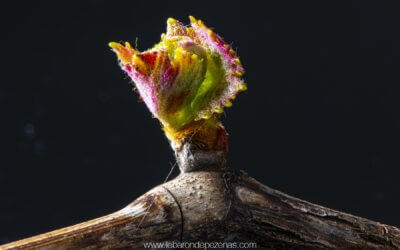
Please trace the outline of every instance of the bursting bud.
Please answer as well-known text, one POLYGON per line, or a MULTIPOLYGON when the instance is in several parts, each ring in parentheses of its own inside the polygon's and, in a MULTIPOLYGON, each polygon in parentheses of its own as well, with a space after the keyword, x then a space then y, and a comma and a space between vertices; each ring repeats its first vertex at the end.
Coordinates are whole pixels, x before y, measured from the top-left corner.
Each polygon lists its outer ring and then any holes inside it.
POLYGON ((141 97, 154 116, 160 121, 167 136, 172 142, 178 145, 187 137, 200 130, 203 136, 212 138, 216 136, 218 128, 222 128, 217 118, 223 111, 223 107, 230 107, 237 93, 247 89, 241 78, 244 70, 234 50, 221 37, 216 34, 200 20, 190 17, 191 26, 186 26, 171 17, 167 21, 167 32, 161 35, 161 41, 152 48, 140 53, 127 42, 123 44, 114 42, 108 44, 117 55, 121 67, 133 81, 141 97))

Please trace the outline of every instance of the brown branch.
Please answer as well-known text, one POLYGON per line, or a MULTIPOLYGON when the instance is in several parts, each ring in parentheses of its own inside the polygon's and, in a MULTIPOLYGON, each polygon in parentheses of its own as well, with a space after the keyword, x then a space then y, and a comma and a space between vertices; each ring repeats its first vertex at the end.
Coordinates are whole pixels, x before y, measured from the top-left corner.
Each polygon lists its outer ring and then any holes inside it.
POLYGON ((80 249, 86 247, 109 249, 142 247, 144 243, 171 240, 182 241, 222 241, 226 239, 233 241, 255 241, 260 246, 272 248, 375 248, 400 249, 400 229, 326 208, 297 199, 265 186, 243 173, 209 171, 184 173, 175 179, 151 190, 125 208, 113 214, 76 225, 1 246, 0 249, 80 249))
POLYGON ((0 249, 111 249, 143 247, 146 242, 175 241, 228 241, 255 242, 261 247, 278 249, 295 248, 318 249, 330 248, 347 249, 351 248, 366 249, 400 249, 400 229, 313 204, 290 196, 270 188, 258 182, 243 172, 225 171, 222 166, 226 163, 218 152, 212 152, 207 156, 205 151, 189 144, 177 151, 177 157, 183 163, 187 162, 186 158, 190 157, 190 169, 202 171, 186 171, 189 167, 181 166, 183 173, 173 180, 154 188, 123 209, 112 214, 86 222, 4 245, 0 249), (200 170, 203 164, 206 170, 200 170))

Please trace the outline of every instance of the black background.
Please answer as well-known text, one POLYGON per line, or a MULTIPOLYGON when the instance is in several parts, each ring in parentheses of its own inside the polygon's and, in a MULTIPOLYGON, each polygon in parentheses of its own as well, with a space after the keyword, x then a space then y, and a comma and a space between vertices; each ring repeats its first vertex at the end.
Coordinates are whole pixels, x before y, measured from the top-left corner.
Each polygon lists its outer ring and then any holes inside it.
POLYGON ((227 110, 223 121, 230 135, 229 167, 233 169, 243 169, 267 185, 306 200, 400 227, 400 186, 398 182, 400 171, 399 97, 400 71, 399 8, 384 1, 367 2, 307 1, 237 1, 131 1, 57 1, 15 2, 2 7, 2 32, 0 94, 0 239, 2 243, 76 223, 115 211, 164 180, 174 161, 172 151, 157 122, 131 90, 128 79, 118 67, 116 58, 107 45, 109 41, 130 41, 144 51, 158 41, 170 16, 187 23, 189 14, 201 19, 235 47, 246 69, 245 79, 249 90, 237 97, 232 108, 227 110))

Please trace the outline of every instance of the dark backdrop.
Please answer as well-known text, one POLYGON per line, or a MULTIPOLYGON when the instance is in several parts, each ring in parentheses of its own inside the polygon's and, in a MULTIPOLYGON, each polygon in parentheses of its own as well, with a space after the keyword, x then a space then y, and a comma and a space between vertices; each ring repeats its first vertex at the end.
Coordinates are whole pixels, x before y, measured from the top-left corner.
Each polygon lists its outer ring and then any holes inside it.
POLYGON ((239 95, 222 120, 230 134, 229 166, 233 169, 243 169, 267 185, 312 202, 400 227, 400 198, 399 111, 400 49, 398 8, 383 2, 287 1, 237 1, 133 1, 44 1, 28 2, 14 1, 13 6, 3 4, 2 27, 0 102, 0 239, 2 243, 76 223, 106 214, 121 208, 149 189, 163 181, 174 162, 172 151, 158 124, 131 89, 113 54, 107 46, 108 41, 138 41, 138 47, 143 50, 155 44, 166 27, 166 19, 171 16, 188 23, 187 15, 193 15, 212 27, 237 49, 247 72, 245 76, 249 91, 239 95))

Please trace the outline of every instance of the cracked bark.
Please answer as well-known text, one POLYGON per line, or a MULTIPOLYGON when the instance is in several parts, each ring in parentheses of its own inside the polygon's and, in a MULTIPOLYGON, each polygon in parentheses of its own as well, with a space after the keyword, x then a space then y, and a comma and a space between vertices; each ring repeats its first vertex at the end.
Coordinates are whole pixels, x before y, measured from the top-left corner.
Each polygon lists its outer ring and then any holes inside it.
POLYGON ((176 155, 182 172, 177 178, 152 189, 121 210, 109 215, 86 222, 40 235, 3 245, 0 249, 118 249, 141 248, 145 242, 176 241, 225 241, 256 242, 259 247, 275 249, 325 249, 330 248, 349 249, 400 249, 400 232, 398 228, 351 215, 304 201, 265 186, 241 171, 237 172, 225 170, 225 155, 220 152, 207 152, 192 145, 185 145, 176 155))

